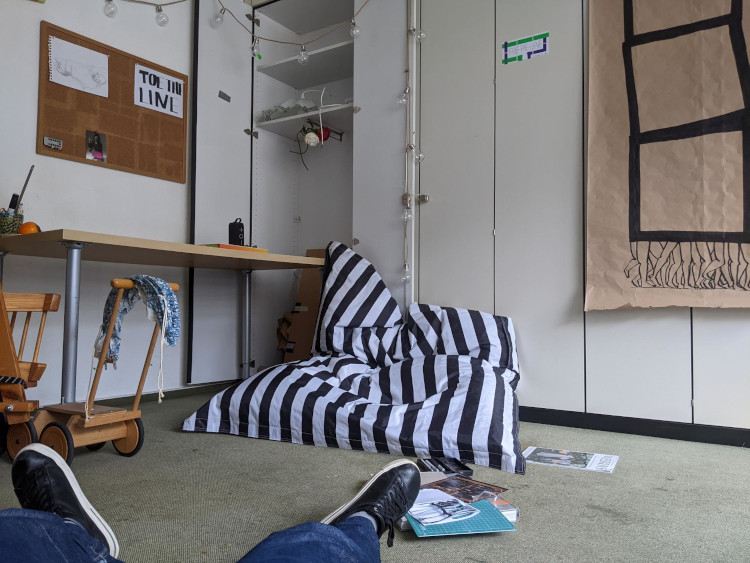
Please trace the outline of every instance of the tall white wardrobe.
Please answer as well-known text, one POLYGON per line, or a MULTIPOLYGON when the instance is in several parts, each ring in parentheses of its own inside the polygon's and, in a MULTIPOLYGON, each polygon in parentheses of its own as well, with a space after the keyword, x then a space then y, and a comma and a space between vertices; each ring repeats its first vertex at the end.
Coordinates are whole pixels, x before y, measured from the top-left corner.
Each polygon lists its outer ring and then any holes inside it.
POLYGON ((420 148, 426 157, 420 167, 420 191, 431 200, 419 208, 418 296, 420 301, 490 310, 514 319, 521 367, 519 403, 530 411, 558 413, 613 416, 619 429, 633 424, 648 432, 649 421, 665 421, 703 427, 750 428, 750 377, 747 372, 750 312, 683 308, 583 312, 584 273, 587 35, 587 2, 583 0, 488 0, 458 4, 449 0, 420 1, 420 25, 427 37, 420 46, 420 148), (502 43, 549 32, 548 55, 502 65, 502 43))

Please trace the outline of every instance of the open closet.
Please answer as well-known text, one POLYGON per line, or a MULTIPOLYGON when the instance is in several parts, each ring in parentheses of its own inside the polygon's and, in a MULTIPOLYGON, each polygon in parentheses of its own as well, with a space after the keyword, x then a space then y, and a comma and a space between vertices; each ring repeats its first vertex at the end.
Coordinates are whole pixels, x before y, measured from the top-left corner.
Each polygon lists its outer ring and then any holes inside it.
POLYGON ((253 95, 252 243, 281 252, 304 254, 307 248, 322 248, 332 239, 350 243, 352 236, 352 162, 354 39, 351 34, 352 0, 267 0, 254 2, 254 31, 257 37, 253 95))
MULTIPOLYGON (((288 254, 304 255, 310 248, 323 248, 334 239, 351 245, 352 233, 353 73, 354 39, 350 33, 353 8, 353 0, 276 0, 254 3, 254 31, 257 38, 253 79, 252 186, 251 240, 253 245, 288 254)), ((294 307, 300 271, 253 274, 252 325, 254 333, 251 353, 258 367, 280 361, 274 352, 276 319, 294 307)))
MULTIPOLYGON (((244 243, 281 254, 305 255, 308 248, 323 248, 334 239, 351 245, 353 184, 354 38, 352 34, 353 0, 223 0, 223 4, 240 22, 231 21, 229 12, 218 18, 223 5, 216 0, 204 0, 195 4, 197 44, 194 72, 199 83, 194 101, 196 149, 193 207, 193 242, 197 244, 227 242, 227 224, 239 218, 244 223, 244 243)), ((193 270, 192 293, 212 292, 219 282, 235 289, 207 299, 193 298, 190 383, 229 380, 281 361, 283 353, 277 349, 276 320, 295 307, 300 271, 251 272, 246 279, 231 272, 193 270), (249 363, 232 338, 246 320, 243 298, 250 289, 249 322, 250 326, 249 363), (223 343, 206 351, 199 344, 205 337, 223 343)))

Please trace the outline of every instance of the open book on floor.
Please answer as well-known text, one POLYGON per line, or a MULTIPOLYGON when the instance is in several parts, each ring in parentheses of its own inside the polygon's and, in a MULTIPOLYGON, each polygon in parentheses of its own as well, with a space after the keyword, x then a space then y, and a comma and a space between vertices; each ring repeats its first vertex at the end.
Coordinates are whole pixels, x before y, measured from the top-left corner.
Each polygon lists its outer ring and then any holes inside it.
MULTIPOLYGON (((499 495, 508 489, 457 475, 446 478, 427 482, 423 478, 422 489, 433 489, 442 491, 466 503, 474 503, 480 500, 486 500, 509 521, 516 522, 520 515, 518 509, 499 495)), ((396 524, 401 531, 411 529, 411 524, 405 516, 396 524)))
POLYGON ((482 500, 469 504, 461 501, 437 489, 422 489, 414 505, 407 514, 406 518, 417 536, 422 537, 474 534, 508 531, 514 531, 515 527, 488 500, 482 500))

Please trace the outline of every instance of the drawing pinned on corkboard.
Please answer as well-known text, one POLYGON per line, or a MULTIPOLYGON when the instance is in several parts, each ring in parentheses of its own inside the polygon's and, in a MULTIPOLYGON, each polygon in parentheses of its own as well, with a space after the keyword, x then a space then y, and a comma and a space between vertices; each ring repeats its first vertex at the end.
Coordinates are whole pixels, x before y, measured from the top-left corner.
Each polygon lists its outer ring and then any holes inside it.
POLYGON ((39 88, 36 153, 181 183, 186 182, 187 146, 187 101, 188 79, 185 75, 43 21, 41 22, 39 88), (144 103, 137 103, 140 94, 144 103))
POLYGON ((54 37, 50 37, 48 62, 49 66, 50 80, 58 84, 104 97, 108 97, 108 57, 101 53, 54 37))

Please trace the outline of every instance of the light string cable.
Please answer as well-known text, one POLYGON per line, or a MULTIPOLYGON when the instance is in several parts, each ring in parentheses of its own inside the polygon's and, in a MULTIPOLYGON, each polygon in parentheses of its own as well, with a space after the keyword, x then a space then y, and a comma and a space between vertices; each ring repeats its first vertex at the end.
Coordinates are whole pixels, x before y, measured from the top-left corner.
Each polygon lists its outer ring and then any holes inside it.
POLYGON ((403 268, 404 296, 404 316, 411 301, 410 292, 406 290, 413 281, 413 275, 409 263, 410 258, 409 237, 409 214, 414 221, 412 201, 413 197, 410 187, 410 175, 409 171, 413 154, 416 149, 413 139, 413 133, 411 125, 412 119, 414 92, 411 91, 411 51, 414 42, 412 39, 413 35, 410 30, 412 14, 412 6, 410 1, 408 7, 408 27, 406 37, 406 67, 405 71, 407 100, 405 122, 405 137, 406 145, 404 153, 404 228, 404 264, 403 268))
POLYGON ((188 0, 174 0, 167 2, 153 2, 145 0, 120 0, 123 1, 139 4, 162 7, 180 3, 187 1, 188 0))
MULTIPOLYGON (((354 20, 369 2, 371 0, 366 0, 353 16, 350 20, 345 20, 331 29, 305 42, 298 42, 278 40, 265 37, 256 34, 249 28, 229 9, 225 5, 222 0, 217 0, 221 8, 221 12, 226 12, 242 27, 252 36, 253 40, 257 39, 274 43, 292 45, 302 47, 316 42, 346 25, 350 25, 352 20, 354 20)), ((144 0, 129 0, 142 2, 144 0)), ((175 0, 181 2, 186 0, 175 0)))
MULTIPOLYGON (((163 309, 163 313, 161 323, 159 323, 158 316, 158 311, 153 310, 156 317, 155 322, 160 325, 160 354, 159 371, 157 377, 158 403, 161 404, 164 396, 163 390, 164 384, 163 362, 164 344, 166 339, 165 332, 169 319, 168 302, 159 285, 151 279, 146 278, 146 281, 154 291, 157 297, 161 302, 163 309)), ((148 308, 148 301, 144 292, 139 290, 142 299, 148 308)))

